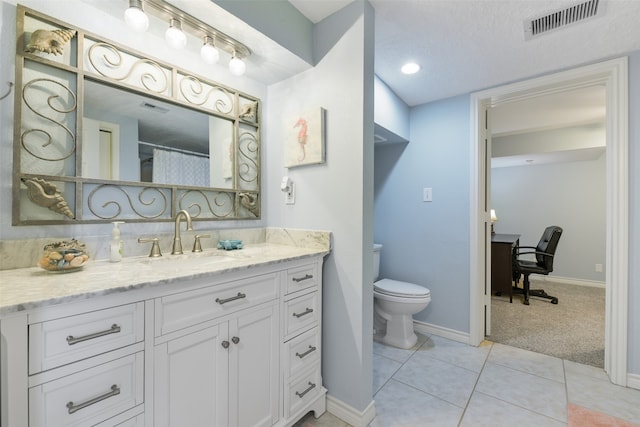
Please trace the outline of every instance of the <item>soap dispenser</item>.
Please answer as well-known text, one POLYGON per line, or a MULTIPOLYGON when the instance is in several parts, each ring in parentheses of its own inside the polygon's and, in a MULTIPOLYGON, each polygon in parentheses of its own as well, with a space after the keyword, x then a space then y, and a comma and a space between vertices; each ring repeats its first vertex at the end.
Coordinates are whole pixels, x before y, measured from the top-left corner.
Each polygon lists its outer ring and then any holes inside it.
POLYGON ((125 223, 122 221, 116 221, 112 222, 114 226, 112 230, 110 244, 110 262, 120 262, 122 258, 122 241, 120 237, 120 231, 117 225, 125 223))

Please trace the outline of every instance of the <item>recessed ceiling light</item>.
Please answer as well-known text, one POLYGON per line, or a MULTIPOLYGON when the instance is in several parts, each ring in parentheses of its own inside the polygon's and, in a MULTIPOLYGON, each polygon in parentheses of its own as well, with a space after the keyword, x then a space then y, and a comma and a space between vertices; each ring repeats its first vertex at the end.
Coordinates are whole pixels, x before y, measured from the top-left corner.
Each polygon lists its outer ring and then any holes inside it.
POLYGON ((405 74, 413 74, 417 73, 420 70, 421 66, 415 63, 411 62, 403 65, 401 69, 401 72, 405 74))

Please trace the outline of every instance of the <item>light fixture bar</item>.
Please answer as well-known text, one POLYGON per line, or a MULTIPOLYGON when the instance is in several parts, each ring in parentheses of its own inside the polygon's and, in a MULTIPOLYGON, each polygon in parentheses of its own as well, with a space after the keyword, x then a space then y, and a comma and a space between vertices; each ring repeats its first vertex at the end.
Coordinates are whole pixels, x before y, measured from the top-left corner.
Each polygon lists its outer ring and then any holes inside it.
POLYGON ((191 15, 172 5, 162 0, 142 0, 146 12, 167 22, 171 19, 179 19, 182 23, 182 30, 186 33, 195 36, 201 40, 206 36, 215 38, 215 46, 225 51, 231 55, 235 52, 237 57, 241 58, 245 58, 251 55, 251 51, 247 46, 224 33, 199 20, 191 15))

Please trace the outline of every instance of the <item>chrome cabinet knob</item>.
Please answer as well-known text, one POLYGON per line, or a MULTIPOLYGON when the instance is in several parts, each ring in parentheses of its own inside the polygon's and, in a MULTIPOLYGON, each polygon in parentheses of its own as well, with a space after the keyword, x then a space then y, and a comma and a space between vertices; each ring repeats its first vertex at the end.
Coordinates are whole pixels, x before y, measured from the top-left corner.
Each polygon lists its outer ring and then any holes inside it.
POLYGON ((238 344, 240 341, 239 337, 235 336, 232 338, 232 342, 235 344, 238 344))
POLYGON ((223 340, 221 344, 223 348, 227 349, 229 346, 230 345, 228 341, 227 340, 223 340))

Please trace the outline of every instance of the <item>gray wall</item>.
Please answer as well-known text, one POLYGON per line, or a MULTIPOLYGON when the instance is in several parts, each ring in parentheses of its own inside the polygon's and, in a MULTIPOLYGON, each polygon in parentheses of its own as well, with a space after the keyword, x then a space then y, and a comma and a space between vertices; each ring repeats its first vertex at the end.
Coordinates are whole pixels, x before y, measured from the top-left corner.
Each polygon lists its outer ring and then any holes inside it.
POLYGON ((561 278, 598 282, 604 286, 605 272, 595 272, 595 264, 606 265, 606 158, 604 154, 597 160, 497 168, 492 169, 491 182, 491 205, 496 211, 498 219, 494 226, 496 233, 521 234, 520 245, 536 246, 544 228, 550 225, 558 225, 564 229, 554 260, 554 271, 551 275, 561 278))
POLYGON ((461 332, 469 333, 469 260, 470 224, 469 125, 470 103, 468 96, 460 96, 415 107, 410 111, 410 142, 405 144, 377 145, 375 151, 375 207, 374 240, 384 245, 381 255, 381 278, 390 278, 420 284, 430 289, 432 301, 427 308, 413 317, 417 320, 461 332), (423 187, 432 187, 433 202, 422 202, 423 187))

